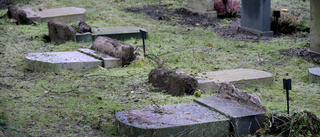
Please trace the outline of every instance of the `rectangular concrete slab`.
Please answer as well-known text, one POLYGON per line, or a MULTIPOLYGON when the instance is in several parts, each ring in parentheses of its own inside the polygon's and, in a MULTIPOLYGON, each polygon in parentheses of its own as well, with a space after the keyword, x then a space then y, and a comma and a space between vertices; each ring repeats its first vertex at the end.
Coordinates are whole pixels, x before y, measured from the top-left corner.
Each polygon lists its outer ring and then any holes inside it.
POLYGON ((224 116, 218 113, 196 103, 192 103, 188 104, 182 104, 166 106, 151 108, 147 108, 132 110, 117 112, 116 115, 116 125, 118 128, 120 134, 124 136, 143 136, 147 137, 156 136, 226 136, 229 132, 230 125, 228 119, 224 116))
POLYGON ((71 52, 54 52, 34 53, 29 53, 27 57, 25 59, 25 65, 26 69, 34 71, 53 72, 57 72, 64 69, 81 70, 86 70, 94 68, 98 66, 98 65, 102 65, 102 61, 94 58, 85 54, 78 52, 75 51, 71 52))
POLYGON ((48 10, 37 11, 33 11, 29 9, 23 9, 26 11, 27 15, 27 17, 34 21, 41 22, 47 22, 51 20, 57 20, 63 22, 76 21, 80 20, 85 21, 86 17, 86 9, 74 7, 65 7, 65 8, 47 9, 48 10))
POLYGON ((120 66, 122 65, 121 59, 119 58, 115 58, 103 53, 90 49, 79 49, 79 51, 90 56, 92 56, 98 59, 102 59, 103 60, 103 64, 102 66, 106 68, 120 66))
POLYGON ((212 0, 187 0, 187 9, 192 12, 209 17, 213 17, 213 18, 217 17, 217 13, 218 12, 214 11, 214 1, 212 0))
POLYGON ((229 116, 231 117, 232 125, 235 131, 237 137, 238 136, 255 133, 254 132, 257 130, 263 127, 263 125, 265 118, 265 112, 259 112, 251 109, 236 102, 236 101, 224 99, 213 96, 211 97, 195 99, 195 103, 196 102, 209 108, 217 111, 224 115, 229 116))
POLYGON ((258 70, 250 69, 232 69, 234 70, 229 70, 215 71, 211 72, 199 73, 195 76, 198 81, 198 88, 206 92, 214 91, 218 91, 219 89, 219 84, 225 82, 229 82, 233 84, 237 87, 240 88, 244 88, 249 85, 263 84, 265 85, 272 84, 274 80, 273 75, 270 73, 258 70))

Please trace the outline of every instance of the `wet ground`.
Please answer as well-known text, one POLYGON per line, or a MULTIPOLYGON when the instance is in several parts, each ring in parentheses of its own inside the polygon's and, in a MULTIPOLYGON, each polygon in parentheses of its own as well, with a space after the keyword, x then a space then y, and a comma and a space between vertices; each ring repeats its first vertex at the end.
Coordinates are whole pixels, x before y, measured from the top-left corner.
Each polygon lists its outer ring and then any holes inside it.
MULTIPOLYGON (((269 42, 272 37, 259 36, 255 34, 245 31, 238 29, 240 22, 240 17, 239 15, 234 18, 229 18, 225 19, 219 18, 212 18, 200 15, 196 13, 193 13, 184 8, 174 9, 170 7, 172 5, 146 5, 142 7, 129 7, 122 10, 128 12, 141 13, 145 13, 150 17, 155 20, 164 21, 172 21, 177 24, 195 27, 202 27, 211 29, 215 32, 227 39, 232 39, 240 41, 266 42, 269 42)), ((320 55, 314 53, 308 52, 308 48, 295 48, 297 49, 292 49, 280 50, 281 54, 291 56, 296 56, 308 61, 313 62, 320 65, 320 55)), ((309 35, 298 33, 293 35, 291 34, 290 36, 301 38, 307 38, 309 35)), ((288 35, 280 34, 280 37, 288 35)))

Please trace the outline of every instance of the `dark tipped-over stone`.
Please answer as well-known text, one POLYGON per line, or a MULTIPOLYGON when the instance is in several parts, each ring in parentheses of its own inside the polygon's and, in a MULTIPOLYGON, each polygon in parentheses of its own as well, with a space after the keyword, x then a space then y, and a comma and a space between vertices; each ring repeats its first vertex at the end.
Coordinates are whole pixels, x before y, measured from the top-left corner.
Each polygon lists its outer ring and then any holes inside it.
POLYGON ((74 29, 71 25, 63 23, 59 21, 53 20, 52 20, 48 22, 49 35, 51 42, 53 42, 57 44, 62 44, 68 41, 75 41, 76 39, 76 33, 74 29))

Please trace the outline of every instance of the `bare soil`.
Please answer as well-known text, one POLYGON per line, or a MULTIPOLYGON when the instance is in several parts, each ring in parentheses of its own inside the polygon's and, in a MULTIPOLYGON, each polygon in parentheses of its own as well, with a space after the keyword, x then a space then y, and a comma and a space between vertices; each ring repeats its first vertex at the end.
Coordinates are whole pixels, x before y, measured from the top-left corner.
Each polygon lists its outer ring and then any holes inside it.
POLYGON ((248 32, 237 29, 240 24, 240 20, 239 16, 236 16, 236 18, 226 18, 228 21, 228 23, 224 23, 222 22, 223 18, 214 18, 201 15, 197 14, 198 13, 193 13, 184 8, 173 9, 169 9, 170 5, 145 5, 147 6, 139 7, 131 7, 123 9, 123 11, 129 12, 140 13, 144 13, 151 17, 152 19, 162 21, 172 21, 180 25, 183 25, 195 27, 202 27, 209 28, 209 27, 213 28, 213 31, 219 34, 227 39, 232 39, 242 41, 262 41, 266 42, 270 40, 272 38, 268 37, 258 36, 258 35, 248 32))
MULTIPOLYGON (((214 32, 218 33, 218 34, 227 39, 231 39, 241 41, 264 42, 269 42, 272 37, 259 36, 250 32, 244 31, 237 28, 240 26, 240 16, 238 15, 233 18, 224 19, 229 21, 224 23, 222 18, 212 18, 205 16, 200 15, 196 13, 193 13, 184 8, 173 9, 169 7, 172 5, 146 5, 142 7, 129 7, 122 10, 126 12, 141 13, 145 13, 150 17, 155 20, 164 21, 172 21, 177 24, 182 25, 196 27, 212 28, 214 32)), ((313 62, 320 65, 320 55, 314 53, 308 52, 307 48, 295 48, 297 49, 292 49, 280 50, 281 54, 289 56, 296 56, 308 61, 313 62)), ((297 33, 295 37, 300 38, 306 38, 309 36, 299 33, 297 33)), ((288 35, 288 34, 280 34, 280 37, 288 35)), ((289 35, 294 36, 290 34, 289 35)))
POLYGON ((280 50, 280 53, 284 55, 291 56, 295 56, 303 59, 304 60, 315 63, 316 64, 320 64, 320 54, 318 54, 311 52, 308 51, 308 48, 294 48, 290 49, 280 50))

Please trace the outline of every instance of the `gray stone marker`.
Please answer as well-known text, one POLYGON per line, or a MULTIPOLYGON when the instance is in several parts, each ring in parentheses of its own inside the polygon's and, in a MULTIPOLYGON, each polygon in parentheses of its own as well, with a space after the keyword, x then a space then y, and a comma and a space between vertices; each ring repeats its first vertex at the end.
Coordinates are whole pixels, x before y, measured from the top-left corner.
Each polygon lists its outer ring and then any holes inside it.
POLYGON ((250 69, 234 69, 232 70, 227 70, 208 72, 202 73, 198 73, 196 77, 198 81, 198 88, 203 91, 207 92, 214 91, 218 91, 221 83, 225 82, 229 82, 234 84, 238 87, 240 88, 244 88, 248 85, 252 85, 263 84, 265 85, 272 84, 274 81, 273 75, 270 73, 258 70, 250 69))
POLYGON ((119 58, 115 58, 102 53, 91 49, 79 49, 79 51, 83 53, 94 57, 98 59, 102 59, 103 61, 103 62, 102 66, 106 68, 118 66, 121 66, 122 64, 121 59, 119 58))
POLYGON ((310 51, 313 52, 320 54, 320 14, 319 16, 320 10, 320 1, 318 0, 312 0, 310 1, 311 9, 311 24, 310 35, 311 33, 310 51))
POLYGON ((270 12, 271 0, 241 0, 241 24, 239 28, 243 30, 251 32, 259 35, 266 36, 273 36, 273 32, 271 31, 270 30, 270 12))
POLYGON ((142 136, 146 137, 157 136, 175 136, 173 137, 182 136, 225 136, 229 133, 229 129, 230 125, 228 119, 224 116, 205 107, 196 103, 192 103, 188 104, 182 104, 166 106, 123 111, 116 113, 116 125, 120 134, 123 136, 142 136))
POLYGON ((219 98, 212 96, 214 97, 209 97, 205 98, 195 99, 195 102, 206 106, 223 114, 230 116, 231 118, 232 125, 235 131, 236 136, 241 136, 243 135, 255 133, 256 131, 265 126, 263 125, 265 118, 265 112, 261 112, 253 110, 243 105, 231 100, 219 98))
POLYGON ((57 20, 63 22, 76 21, 80 20, 85 21, 86 17, 86 9, 74 7, 67 7, 65 8, 50 9, 39 11, 33 11, 29 9, 23 9, 27 14, 27 18, 37 22, 47 22, 51 20, 57 20))
POLYGON ((76 33, 76 39, 79 43, 80 41, 85 42, 91 42, 95 40, 98 36, 106 36, 114 39, 121 40, 132 38, 141 38, 140 29, 144 31, 147 31, 143 28, 126 26, 124 27, 119 27, 101 28, 94 28, 92 29, 92 33, 76 33))
POLYGON ((309 72, 309 82, 310 82, 313 83, 311 82, 320 83, 320 68, 310 68, 308 74, 309 72))
POLYGON ((102 61, 94 58, 92 57, 79 52, 74 51, 72 52, 54 52, 34 53, 29 53, 27 57, 25 59, 25 65, 26 69, 34 71, 53 72, 57 72, 63 69, 82 70, 86 70, 94 68, 98 66, 98 65, 102 66, 102 61))
POLYGON ((212 0, 187 0, 187 6, 189 11, 210 17, 217 17, 217 13, 218 12, 214 11, 214 1, 212 0))

